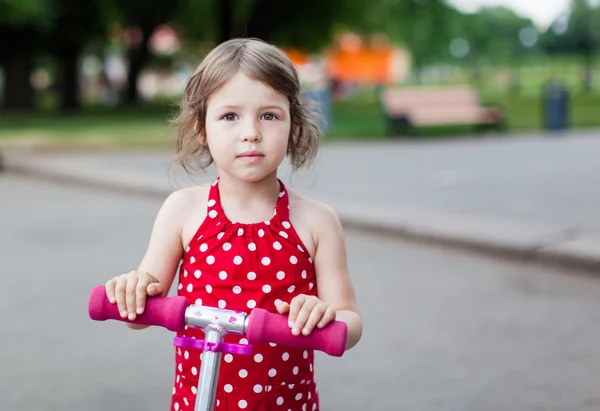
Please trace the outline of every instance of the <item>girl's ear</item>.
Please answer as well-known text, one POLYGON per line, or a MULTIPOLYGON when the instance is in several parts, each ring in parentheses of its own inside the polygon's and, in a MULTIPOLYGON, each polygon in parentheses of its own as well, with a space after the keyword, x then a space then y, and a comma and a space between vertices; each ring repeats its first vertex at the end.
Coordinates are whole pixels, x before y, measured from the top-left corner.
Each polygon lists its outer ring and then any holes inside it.
POLYGON ((197 139, 198 139, 198 143, 203 147, 207 145, 206 140, 205 130, 200 130, 199 121, 200 120, 196 119, 193 126, 194 127, 194 131, 198 134, 197 139))

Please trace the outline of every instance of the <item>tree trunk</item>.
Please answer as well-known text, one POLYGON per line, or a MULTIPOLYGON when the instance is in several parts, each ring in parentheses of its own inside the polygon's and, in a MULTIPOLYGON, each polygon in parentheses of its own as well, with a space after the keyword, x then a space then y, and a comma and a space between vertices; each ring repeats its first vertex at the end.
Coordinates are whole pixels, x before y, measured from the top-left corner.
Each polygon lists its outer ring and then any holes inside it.
POLYGON ((233 33, 233 0, 216 0, 218 4, 219 22, 219 42, 224 42, 228 40, 232 37, 233 33))
POLYGON ((78 66, 79 48, 71 44, 70 47, 66 47, 61 50, 59 55, 61 67, 60 80, 60 88, 62 100, 62 106, 63 111, 69 111, 78 110, 81 106, 79 92, 80 88, 79 85, 78 66))
POLYGON ((251 16, 248 23, 247 33, 248 37, 255 37, 267 41, 271 40, 274 27, 274 11, 277 6, 276 1, 270 0, 256 0, 255 6, 253 8, 251 16))
MULTIPOLYGON (((3 57, 3 65, 5 76, 4 107, 9 110, 23 110, 28 111, 35 109, 34 90, 30 80, 34 65, 33 48, 30 41, 27 41, 27 35, 21 37, 19 46, 10 46, 3 57)), ((19 38, 18 34, 13 38, 19 38)))
POLYGON ((150 27, 142 27, 143 36, 140 44, 132 46, 128 51, 127 54, 129 65, 127 77, 127 83, 125 101, 126 104, 134 104, 139 101, 138 82, 139 76, 141 72, 146 65, 150 57, 149 46, 149 40, 155 28, 154 26, 150 27))

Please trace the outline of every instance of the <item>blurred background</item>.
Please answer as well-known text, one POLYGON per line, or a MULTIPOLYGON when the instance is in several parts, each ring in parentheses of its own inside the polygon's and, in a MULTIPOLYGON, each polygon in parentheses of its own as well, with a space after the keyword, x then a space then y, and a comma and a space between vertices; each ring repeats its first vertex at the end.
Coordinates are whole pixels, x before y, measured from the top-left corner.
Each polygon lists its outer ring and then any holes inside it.
MULTIPOLYGON (((400 102, 404 95, 413 102, 424 87, 433 88, 431 97, 441 102, 457 96, 466 109, 484 106, 501 109, 504 130, 516 131, 554 128, 598 126, 600 118, 596 113, 600 103, 597 68, 600 33, 600 9, 596 0, 563 0, 519 2, 515 0, 375 0, 371 1, 183 0, 25 0, 21 2, 2 0, 0 19, 0 93, 1 99, 0 140, 33 137, 30 130, 39 128, 36 138, 66 139, 70 138, 111 139, 144 140, 147 144, 164 142, 164 121, 187 78, 205 54, 218 43, 235 36, 252 36, 271 41, 283 48, 298 67, 307 94, 319 101, 327 112, 329 139, 378 138, 393 133, 391 120, 403 117, 382 98, 388 88, 418 87, 391 99, 400 102), (73 119, 74 112, 81 118, 104 116, 101 127, 92 129, 73 119), (442 92, 455 85, 463 86, 449 94, 442 92), (548 112, 554 113, 555 120, 548 120, 548 112)), ((420 134, 451 135, 470 131, 475 122, 474 114, 447 122, 431 113, 409 124, 420 134)))
POLYGON ((144 254, 156 215, 167 195, 183 185, 212 182, 216 168, 190 177, 170 161, 173 148, 169 117, 189 75, 213 46, 234 36, 258 37, 281 46, 299 69, 304 96, 318 102, 328 122, 323 145, 313 168, 294 174, 286 162, 278 174, 289 187, 333 206, 344 224, 350 269, 365 326, 362 341, 340 359, 317 354, 316 376, 323 410, 338 411, 599 411, 600 325, 600 134, 600 2, 596 0, 0 0, 0 328, 0 411, 95 411, 168 410, 173 384, 173 333, 155 327, 136 333, 117 322, 91 322, 86 309, 91 288, 137 267, 144 254))

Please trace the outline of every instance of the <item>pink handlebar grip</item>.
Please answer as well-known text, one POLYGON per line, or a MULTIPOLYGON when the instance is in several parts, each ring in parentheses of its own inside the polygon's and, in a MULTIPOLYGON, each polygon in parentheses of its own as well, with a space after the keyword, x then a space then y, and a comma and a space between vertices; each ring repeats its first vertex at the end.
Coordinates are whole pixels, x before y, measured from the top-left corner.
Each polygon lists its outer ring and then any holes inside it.
POLYGON ((320 329, 315 327, 308 336, 300 335, 296 336, 292 334, 291 329, 288 325, 288 317, 283 315, 272 313, 264 309, 256 308, 250 312, 246 333, 248 342, 252 344, 267 342, 275 343, 291 347, 311 349, 322 351, 332 356, 341 357, 345 351, 347 335, 347 325, 343 322, 339 321, 335 321, 320 329))
POLYGON ((106 295, 105 286, 96 286, 91 290, 89 301, 88 312, 91 319, 97 321, 103 321, 111 319, 135 324, 155 326, 160 326, 174 332, 178 332, 184 330, 185 324, 185 313, 188 306, 187 298, 178 296, 168 297, 147 297, 145 306, 144 313, 140 315, 136 315, 136 319, 132 321, 121 317, 118 310, 117 304, 111 304, 106 295))

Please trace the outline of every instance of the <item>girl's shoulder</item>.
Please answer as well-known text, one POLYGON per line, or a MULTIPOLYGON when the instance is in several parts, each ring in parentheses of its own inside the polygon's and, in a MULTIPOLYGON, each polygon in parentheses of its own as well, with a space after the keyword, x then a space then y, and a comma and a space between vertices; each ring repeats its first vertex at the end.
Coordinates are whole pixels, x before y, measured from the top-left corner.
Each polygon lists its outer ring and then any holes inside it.
POLYGON ((207 210, 208 195, 210 190, 210 184, 206 184, 179 189, 171 193, 165 202, 170 212, 170 216, 174 222, 176 221, 180 224, 181 230, 181 238, 184 245, 189 243, 202 221, 206 218, 207 210))
POLYGON ((301 195, 292 190, 288 189, 289 203, 289 211, 290 221, 309 250, 310 254, 314 256, 320 240, 324 237, 331 235, 340 235, 342 231, 340 219, 334 209, 328 204, 316 199, 301 195))

